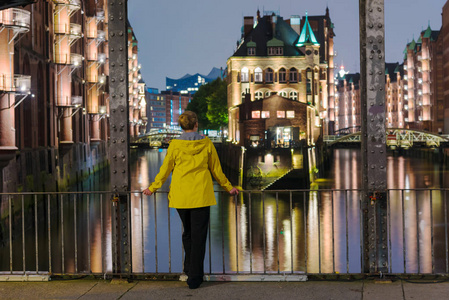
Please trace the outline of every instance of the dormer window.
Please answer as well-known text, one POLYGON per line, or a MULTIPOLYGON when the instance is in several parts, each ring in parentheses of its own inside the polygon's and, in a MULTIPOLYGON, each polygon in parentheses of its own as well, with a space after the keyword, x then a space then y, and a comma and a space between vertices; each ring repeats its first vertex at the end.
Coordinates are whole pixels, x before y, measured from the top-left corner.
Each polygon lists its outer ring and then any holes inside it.
POLYGON ((271 56, 281 56, 285 54, 283 52, 284 48, 284 42, 281 40, 274 38, 267 42, 268 55, 271 56))
POLYGON ((283 47, 269 47, 268 50, 268 55, 273 56, 282 56, 283 54, 283 47))
POLYGON ((250 56, 255 56, 256 54, 256 43, 252 41, 251 41, 247 43, 247 55, 250 56))

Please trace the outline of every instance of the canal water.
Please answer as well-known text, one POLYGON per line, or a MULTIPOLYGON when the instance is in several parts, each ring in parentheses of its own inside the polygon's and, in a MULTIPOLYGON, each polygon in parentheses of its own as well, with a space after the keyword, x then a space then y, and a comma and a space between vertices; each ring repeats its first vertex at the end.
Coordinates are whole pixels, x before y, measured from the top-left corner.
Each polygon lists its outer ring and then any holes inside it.
MULTIPOLYGON (((211 208, 210 235, 207 245, 205 268, 206 273, 255 273, 259 272, 278 273, 361 273, 360 194, 357 190, 361 188, 360 151, 356 149, 336 149, 325 177, 317 180, 310 194, 303 192, 243 192, 234 198, 215 185, 217 204, 211 208)), ((68 194, 61 197, 52 196, 40 197, 10 198, 12 218, 4 218, 0 230, 0 271, 20 271, 24 268, 29 271, 50 271, 54 273, 81 273, 85 272, 104 273, 112 270, 112 202, 109 195, 92 194, 83 196, 68 194)), ((438 162, 429 159, 395 155, 388 157, 388 189, 407 189, 389 192, 388 225, 390 271, 394 273, 416 273, 447 272, 447 196, 438 190, 415 191, 410 189, 423 188, 444 188, 449 187, 448 170, 438 162)), ((183 257, 181 240, 182 226, 176 211, 168 208, 167 192, 170 184, 170 178, 155 196, 147 197, 139 193, 154 179, 166 154, 165 148, 131 151, 131 177, 133 193, 131 197, 132 258, 133 273, 181 273, 183 257)), ((104 170, 73 187, 72 191, 109 191, 109 170, 104 170)), ((8 199, 3 198, 1 208, 2 217, 9 211, 8 199)))

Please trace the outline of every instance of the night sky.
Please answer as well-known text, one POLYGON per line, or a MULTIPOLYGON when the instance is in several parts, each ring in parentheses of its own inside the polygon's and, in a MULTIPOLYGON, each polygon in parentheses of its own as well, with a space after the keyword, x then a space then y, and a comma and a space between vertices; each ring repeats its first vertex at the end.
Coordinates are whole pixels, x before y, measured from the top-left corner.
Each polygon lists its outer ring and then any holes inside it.
MULTIPOLYGON (((306 10, 309 15, 324 15, 326 6, 329 7, 331 20, 334 24, 336 36, 334 40, 337 53, 335 60, 336 65, 344 64, 346 71, 359 72, 359 39, 358 0, 315 0, 311 1, 289 0, 165 0, 129 0, 129 19, 136 35, 139 47, 139 61, 142 65, 143 78, 148 86, 165 90, 165 77, 178 78, 188 73, 193 74, 198 73, 207 75, 212 67, 225 68, 227 59, 233 54, 236 48, 236 43, 240 38, 244 16, 255 16, 258 8, 262 11, 279 11, 283 19, 289 19, 291 15, 305 16, 306 10)), ((447 0, 385 0, 386 58, 387 62, 403 61, 403 51, 407 42, 418 38, 421 30, 425 30, 430 22, 431 30, 440 30, 442 8, 447 0)))

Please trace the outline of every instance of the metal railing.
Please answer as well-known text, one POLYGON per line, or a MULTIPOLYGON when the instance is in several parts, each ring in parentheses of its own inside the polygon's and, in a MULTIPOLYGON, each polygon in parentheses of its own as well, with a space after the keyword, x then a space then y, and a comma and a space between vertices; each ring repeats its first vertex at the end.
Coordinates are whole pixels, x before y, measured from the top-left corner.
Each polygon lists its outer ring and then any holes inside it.
MULTIPOLYGON (((211 213, 205 263, 205 273, 212 279, 222 276, 251 276, 252 280, 290 276, 296 278, 307 275, 363 274, 362 246, 365 240, 362 234, 362 209, 361 190, 336 190, 241 191, 239 195, 234 197, 223 191, 216 192, 217 205, 211 207, 211 213)), ((116 252, 112 230, 114 223, 114 207, 111 192, 71 192, 67 193, 42 193, 0 194, 0 274, 103 275, 114 275, 113 264, 116 257, 116 252)), ((388 253, 388 270, 390 274, 449 275, 448 193, 448 189, 391 189, 387 191, 388 253)), ((130 239, 132 247, 132 275, 177 276, 182 274, 183 251, 181 242, 182 226, 175 210, 168 207, 167 192, 158 192, 149 198, 138 191, 127 194, 128 218, 132 229, 130 239)))

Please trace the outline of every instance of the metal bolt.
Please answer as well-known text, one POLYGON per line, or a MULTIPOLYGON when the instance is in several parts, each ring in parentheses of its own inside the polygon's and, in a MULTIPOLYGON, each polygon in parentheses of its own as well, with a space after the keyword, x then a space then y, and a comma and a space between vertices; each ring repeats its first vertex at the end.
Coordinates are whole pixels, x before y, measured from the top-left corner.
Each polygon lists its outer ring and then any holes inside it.
POLYGON ((122 51, 123 51, 123 47, 119 47, 119 50, 122 51))
POLYGON ((382 55, 379 55, 378 58, 381 59, 382 59, 382 55))
POLYGON ((116 174, 118 172, 115 170, 113 170, 113 173, 116 174))
POLYGON ((383 26, 380 22, 378 25, 378 28, 382 28, 383 26))
POLYGON ((126 173, 126 170, 122 170, 122 173, 126 173))

